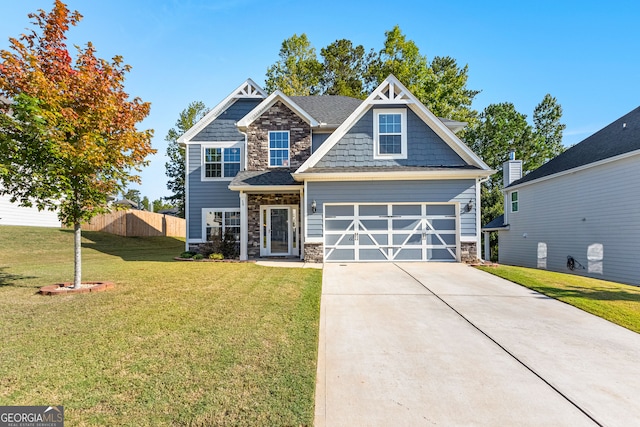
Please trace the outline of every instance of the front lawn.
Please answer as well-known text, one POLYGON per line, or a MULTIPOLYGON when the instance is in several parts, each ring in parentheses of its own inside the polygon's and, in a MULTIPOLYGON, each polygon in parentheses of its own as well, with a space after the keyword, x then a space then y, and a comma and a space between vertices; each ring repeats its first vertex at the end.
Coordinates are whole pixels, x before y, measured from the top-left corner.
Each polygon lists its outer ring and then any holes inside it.
POLYGON ((47 297, 35 294, 40 286, 73 279, 73 233, 69 230, 0 226, 0 327, 0 405, 63 405, 68 426, 95 425, 171 425, 194 426, 227 425, 311 425, 313 421, 321 274, 320 270, 259 267, 255 264, 178 262, 171 259, 182 252, 185 242, 170 238, 124 238, 96 232, 83 232, 83 281, 106 280, 115 282, 115 289, 99 293, 47 297))
POLYGON ((640 333, 640 288, 627 285, 574 275, 528 268, 501 265, 496 267, 477 267, 483 270, 572 305, 593 314, 636 332, 640 333))

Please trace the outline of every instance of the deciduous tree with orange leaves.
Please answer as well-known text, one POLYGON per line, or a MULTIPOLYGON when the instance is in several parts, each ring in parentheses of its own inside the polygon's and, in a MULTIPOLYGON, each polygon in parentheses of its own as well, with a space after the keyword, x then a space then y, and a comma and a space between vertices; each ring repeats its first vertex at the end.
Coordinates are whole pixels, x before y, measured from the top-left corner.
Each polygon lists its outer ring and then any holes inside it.
POLYGON ((0 50, 0 102, 0 133, 0 194, 10 194, 13 200, 23 206, 36 206, 40 209, 57 210, 62 223, 74 227, 75 239, 74 288, 81 284, 81 224, 99 214, 108 211, 108 197, 119 193, 131 182, 140 182, 140 177, 134 174, 149 162, 144 159, 155 151, 151 145, 152 130, 139 131, 135 126, 149 114, 150 104, 137 98, 131 99, 124 89, 125 74, 131 70, 119 55, 109 61, 95 57, 96 51, 90 42, 84 47, 76 47, 75 60, 70 54, 65 43, 67 31, 83 18, 77 11, 71 12, 62 1, 56 0, 52 12, 39 11, 30 15, 34 29, 18 38, 10 38, 10 50, 0 50))

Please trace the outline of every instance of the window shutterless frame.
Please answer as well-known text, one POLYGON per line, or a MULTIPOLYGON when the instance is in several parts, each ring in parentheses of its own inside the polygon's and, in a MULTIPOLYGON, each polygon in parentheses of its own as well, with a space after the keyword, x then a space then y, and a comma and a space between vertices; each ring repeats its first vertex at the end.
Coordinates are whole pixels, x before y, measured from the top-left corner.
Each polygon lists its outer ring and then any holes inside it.
POLYGON ((407 113, 406 108, 391 108, 389 109, 374 109, 373 111, 374 159, 407 159, 407 113))

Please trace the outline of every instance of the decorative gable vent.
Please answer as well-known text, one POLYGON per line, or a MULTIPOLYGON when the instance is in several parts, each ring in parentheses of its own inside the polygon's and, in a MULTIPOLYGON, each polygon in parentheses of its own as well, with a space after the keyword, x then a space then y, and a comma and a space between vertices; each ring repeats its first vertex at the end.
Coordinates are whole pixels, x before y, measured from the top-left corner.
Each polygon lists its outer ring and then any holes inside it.
POLYGON ((234 93, 233 98, 237 99, 244 98, 264 98, 267 96, 265 92, 250 79, 249 79, 234 93))
POLYGON ((386 81, 387 84, 380 87, 376 91, 375 96, 372 101, 373 103, 396 104, 408 104, 413 102, 411 98, 404 88, 398 85, 391 81, 386 81))

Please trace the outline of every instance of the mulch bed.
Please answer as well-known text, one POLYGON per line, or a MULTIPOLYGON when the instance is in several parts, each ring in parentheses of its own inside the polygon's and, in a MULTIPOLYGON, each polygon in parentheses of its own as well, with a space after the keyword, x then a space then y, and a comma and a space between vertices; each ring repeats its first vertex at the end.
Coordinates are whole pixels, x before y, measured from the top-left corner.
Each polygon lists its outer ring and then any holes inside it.
POLYGON ((46 286, 40 288, 39 293, 43 295, 50 295, 48 296, 58 295, 83 293, 98 292, 105 291, 114 287, 114 283, 110 282, 103 282, 97 281, 95 282, 82 282, 79 288, 73 288, 73 283, 71 282, 60 283, 46 286))

